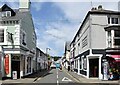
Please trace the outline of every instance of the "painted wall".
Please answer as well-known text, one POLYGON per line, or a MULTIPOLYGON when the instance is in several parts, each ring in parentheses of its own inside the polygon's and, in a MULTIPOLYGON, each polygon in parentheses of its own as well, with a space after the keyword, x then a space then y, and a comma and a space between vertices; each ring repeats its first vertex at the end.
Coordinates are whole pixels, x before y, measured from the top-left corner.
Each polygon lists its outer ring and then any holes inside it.
POLYGON ((105 25, 106 27, 107 25, 108 20, 107 22, 107 16, 105 15, 91 15, 91 20, 92 18, 91 22, 92 20, 91 25, 91 48, 94 49, 102 49, 106 48, 106 33, 104 29, 105 25))

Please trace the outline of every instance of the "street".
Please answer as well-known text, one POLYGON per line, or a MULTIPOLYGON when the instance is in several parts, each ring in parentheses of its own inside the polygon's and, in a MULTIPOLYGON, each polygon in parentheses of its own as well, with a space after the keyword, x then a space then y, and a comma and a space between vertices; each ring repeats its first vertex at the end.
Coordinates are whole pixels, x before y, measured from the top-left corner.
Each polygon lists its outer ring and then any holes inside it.
POLYGON ((10 82, 6 83, 1 84, 3 85, 12 85, 10 84, 15 85, 25 85, 36 84, 38 84, 36 85, 41 84, 39 85, 44 84, 60 85, 63 84, 61 85, 66 84, 64 85, 68 84, 72 83, 71 84, 75 83, 79 83, 80 82, 69 74, 68 75, 67 70, 63 69, 62 71, 58 69, 52 69, 48 72, 47 72, 41 76, 39 76, 40 74, 36 76, 37 78, 33 81, 32 79, 31 81, 29 80, 30 81, 26 83, 25 81, 29 81, 27 79, 23 81, 20 82, 20 81, 16 83, 17 82, 11 83, 12 82, 8 83, 10 82), (37 77, 38 76, 40 77, 37 77))
MULTIPOLYGON (((70 74, 72 72, 68 72, 66 69, 62 69, 62 71, 58 69, 51 69, 51 70, 44 72, 40 72, 36 74, 29 76, 25 78, 14 80, 6 80, 2 82, 2 85, 75 85, 84 84, 89 85, 87 84, 92 85, 98 85, 98 83, 91 83, 89 82, 93 80, 88 81, 88 80, 84 78, 84 80, 81 78, 79 81, 78 79, 74 77, 70 74), (82 82, 85 81, 84 83, 82 82)), ((109 85, 107 84, 112 85, 117 85, 119 84, 113 81, 110 81, 113 83, 108 82, 110 83, 106 83, 103 81, 100 82, 102 83, 99 82, 100 85, 109 85)), ((95 82, 94 80, 93 82, 95 82)))
POLYGON ((66 70, 59 71, 61 70, 58 69, 53 69, 43 77, 42 78, 38 78, 38 80, 34 82, 37 83, 56 83, 58 85, 61 83, 74 83, 79 82, 71 76, 66 72, 66 70))

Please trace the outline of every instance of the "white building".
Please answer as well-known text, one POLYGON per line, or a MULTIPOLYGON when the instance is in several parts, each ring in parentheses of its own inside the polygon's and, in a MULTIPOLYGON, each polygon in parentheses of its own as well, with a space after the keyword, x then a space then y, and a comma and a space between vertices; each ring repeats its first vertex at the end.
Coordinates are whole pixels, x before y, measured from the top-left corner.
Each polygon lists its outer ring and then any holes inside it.
POLYGON ((83 76, 87 78, 95 77, 96 78, 103 79, 103 69, 102 64, 103 58, 107 60, 109 64, 110 63, 112 63, 108 60, 111 58, 117 60, 115 59, 119 59, 120 57, 116 58, 115 57, 115 55, 119 56, 120 54, 119 55, 120 50, 119 49, 120 43, 120 38, 118 34, 120 34, 120 30, 119 32, 120 26, 120 12, 116 11, 104 10, 101 5, 97 8, 92 8, 92 10, 88 12, 79 29, 73 40, 70 45, 71 47, 71 56, 72 60, 74 57, 74 72, 75 70, 78 74, 83 76))
POLYGON ((6 4, 2 6, 2 8, 0 10, 0 45, 4 54, 4 56, 2 62, 2 77, 12 77, 12 73, 13 71, 17 71, 17 77, 20 78, 22 77, 30 74, 33 73, 33 62, 36 56, 35 57, 36 51, 36 34, 34 28, 32 17, 30 11, 30 4, 29 0, 20 0, 20 4, 19 9, 13 9, 11 8, 7 5, 6 4))

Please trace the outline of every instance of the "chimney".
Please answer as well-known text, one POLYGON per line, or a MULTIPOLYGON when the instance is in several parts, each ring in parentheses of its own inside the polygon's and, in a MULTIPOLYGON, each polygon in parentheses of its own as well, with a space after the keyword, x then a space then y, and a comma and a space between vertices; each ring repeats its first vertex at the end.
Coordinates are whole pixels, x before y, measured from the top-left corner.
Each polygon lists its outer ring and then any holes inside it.
POLYGON ((101 4, 100 6, 99 4, 98 9, 98 10, 102 10, 103 9, 101 4))
POLYGON ((98 8, 94 7, 90 10, 92 11, 96 11, 97 9, 98 8))
POLYGON ((31 4, 30 0, 19 0, 19 11, 29 11, 30 9, 30 4, 31 4))

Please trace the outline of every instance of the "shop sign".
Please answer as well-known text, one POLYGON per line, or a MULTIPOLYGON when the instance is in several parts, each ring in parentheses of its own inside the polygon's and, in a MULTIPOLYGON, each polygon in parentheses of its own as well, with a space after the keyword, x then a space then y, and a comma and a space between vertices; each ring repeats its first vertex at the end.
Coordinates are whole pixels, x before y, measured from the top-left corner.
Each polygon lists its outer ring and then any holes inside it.
POLYGON ((5 56, 5 72, 8 76, 9 72, 9 55, 7 53, 5 56))

